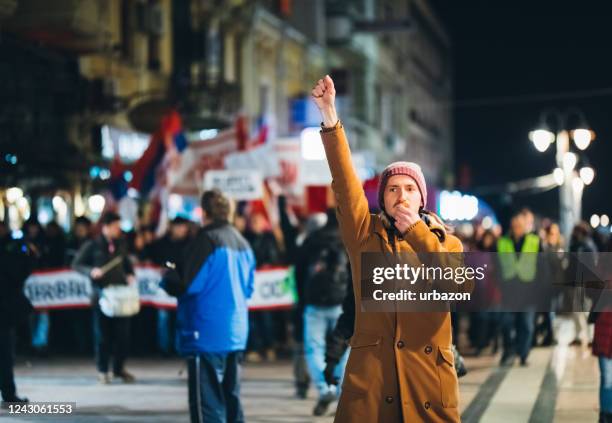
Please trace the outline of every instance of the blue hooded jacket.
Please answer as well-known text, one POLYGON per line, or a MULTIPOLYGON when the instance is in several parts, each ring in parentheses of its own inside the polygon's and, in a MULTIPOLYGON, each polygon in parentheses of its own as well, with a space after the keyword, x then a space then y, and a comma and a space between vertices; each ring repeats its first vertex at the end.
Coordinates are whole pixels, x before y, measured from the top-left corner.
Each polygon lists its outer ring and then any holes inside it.
POLYGON ((226 222, 215 222, 201 229, 196 237, 187 247, 181 263, 176 263, 176 270, 165 275, 163 285, 164 289, 178 298, 177 313, 177 350, 182 355, 190 355, 206 352, 220 353, 245 350, 248 334, 248 311, 247 300, 253 292, 254 278, 256 264, 254 255, 248 243, 232 225, 226 222))

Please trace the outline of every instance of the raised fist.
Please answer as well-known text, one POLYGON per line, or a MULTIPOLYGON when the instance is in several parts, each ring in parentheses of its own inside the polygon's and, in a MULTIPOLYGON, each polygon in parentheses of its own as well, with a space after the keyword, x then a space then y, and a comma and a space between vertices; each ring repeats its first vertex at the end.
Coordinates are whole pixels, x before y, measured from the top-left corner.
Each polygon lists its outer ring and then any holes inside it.
POLYGON ((312 90, 311 94, 315 103, 320 110, 322 110, 330 108, 334 108, 335 96, 336 92, 335 90, 333 81, 329 75, 327 75, 322 79, 318 80, 312 90))

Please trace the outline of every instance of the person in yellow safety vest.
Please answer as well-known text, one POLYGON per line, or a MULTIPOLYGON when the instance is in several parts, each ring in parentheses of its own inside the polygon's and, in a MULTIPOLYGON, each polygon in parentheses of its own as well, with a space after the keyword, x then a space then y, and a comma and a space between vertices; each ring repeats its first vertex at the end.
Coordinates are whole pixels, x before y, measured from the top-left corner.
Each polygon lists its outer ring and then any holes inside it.
POLYGON ((526 217, 522 211, 513 215, 509 235, 500 237, 497 244, 498 258, 501 276, 502 292, 511 293, 511 298, 507 294, 502 300, 506 308, 512 308, 511 303, 518 300, 521 308, 525 308, 529 310, 520 312, 508 311, 501 314, 501 327, 503 338, 503 352, 500 365, 512 365, 518 354, 522 366, 526 366, 532 343, 535 321, 535 311, 531 310, 522 302, 529 296, 520 295, 531 289, 536 278, 537 272, 537 254, 540 250, 540 240, 538 236, 532 233, 528 233, 526 217))

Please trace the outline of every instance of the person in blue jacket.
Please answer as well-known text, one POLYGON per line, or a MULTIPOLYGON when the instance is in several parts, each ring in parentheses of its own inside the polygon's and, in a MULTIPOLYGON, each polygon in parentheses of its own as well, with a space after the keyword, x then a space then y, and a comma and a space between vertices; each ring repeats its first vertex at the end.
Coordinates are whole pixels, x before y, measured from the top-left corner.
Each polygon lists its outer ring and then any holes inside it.
POLYGON ((169 270, 165 273, 162 285, 168 293, 177 297, 177 351, 188 360, 189 403, 191 423, 235 423, 244 421, 240 398, 239 368, 248 337, 248 312, 247 299, 252 295, 256 264, 254 255, 248 243, 230 222, 231 209, 229 200, 218 190, 209 190, 202 195, 203 226, 177 263, 168 263, 169 270))

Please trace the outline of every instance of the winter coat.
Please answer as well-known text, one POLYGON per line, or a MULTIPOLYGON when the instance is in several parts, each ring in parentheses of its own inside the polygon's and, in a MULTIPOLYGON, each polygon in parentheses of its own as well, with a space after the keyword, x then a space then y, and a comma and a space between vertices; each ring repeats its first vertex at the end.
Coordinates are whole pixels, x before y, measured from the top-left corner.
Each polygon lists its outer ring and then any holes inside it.
POLYGON ((246 345, 248 334, 248 310, 247 299, 251 297, 254 287, 255 263, 254 255, 248 243, 232 225, 226 222, 215 222, 204 227, 184 251, 182 259, 175 263, 176 268, 165 275, 162 287, 170 294, 178 297, 177 314, 177 348, 179 353, 184 356, 207 352, 215 352, 219 353, 244 350, 246 345))
POLYGON ((124 241, 120 239, 114 241, 114 250, 111 254, 110 244, 104 236, 100 236, 85 243, 77 253, 72 263, 72 267, 80 273, 89 277, 92 269, 96 267, 101 268, 113 260, 121 256, 120 263, 112 267, 100 278, 92 281, 94 289, 94 299, 99 293, 99 289, 103 288, 110 285, 127 285, 127 276, 135 274, 133 266, 128 256, 127 247, 124 241))
POLYGON ((361 311, 361 269, 360 256, 362 252, 382 252, 391 254, 395 251, 410 253, 419 252, 462 252, 462 244, 456 237, 447 234, 440 239, 422 219, 411 226, 401 238, 390 237, 382 215, 370 214, 365 194, 353 166, 348 142, 342 124, 338 123, 335 127, 322 129, 321 134, 333 180, 332 185, 336 200, 340 231, 350 259, 355 297, 355 321, 354 334, 350 340, 351 349, 335 419, 335 423, 430 422, 460 422, 458 404, 459 398, 458 381, 454 366, 454 357, 451 347, 451 319, 449 312, 384 312, 368 313, 361 311))
POLYGON ((325 226, 309 235, 299 249, 295 269, 298 295, 301 306, 310 305, 328 307, 342 304, 346 296, 349 271, 345 248, 341 240, 337 222, 334 225, 335 215, 325 226), (324 268, 317 269, 322 263, 324 268))
POLYGON ((27 245, 18 241, 0 240, 0 268, 3 269, 0 273, 0 327, 13 327, 26 320, 33 308, 30 302, 24 293, 24 284, 31 271, 33 261, 28 253, 27 245))
POLYGON ((191 240, 188 238, 181 240, 174 240, 168 235, 167 235, 153 242, 146 250, 146 258, 151 260, 154 264, 162 266, 167 262, 175 263, 180 259, 191 240))
POLYGON ((282 259, 278 245, 273 233, 269 231, 261 233, 255 233, 251 231, 247 231, 244 236, 249 243, 254 253, 258 269, 267 265, 277 265, 281 263, 282 259))

